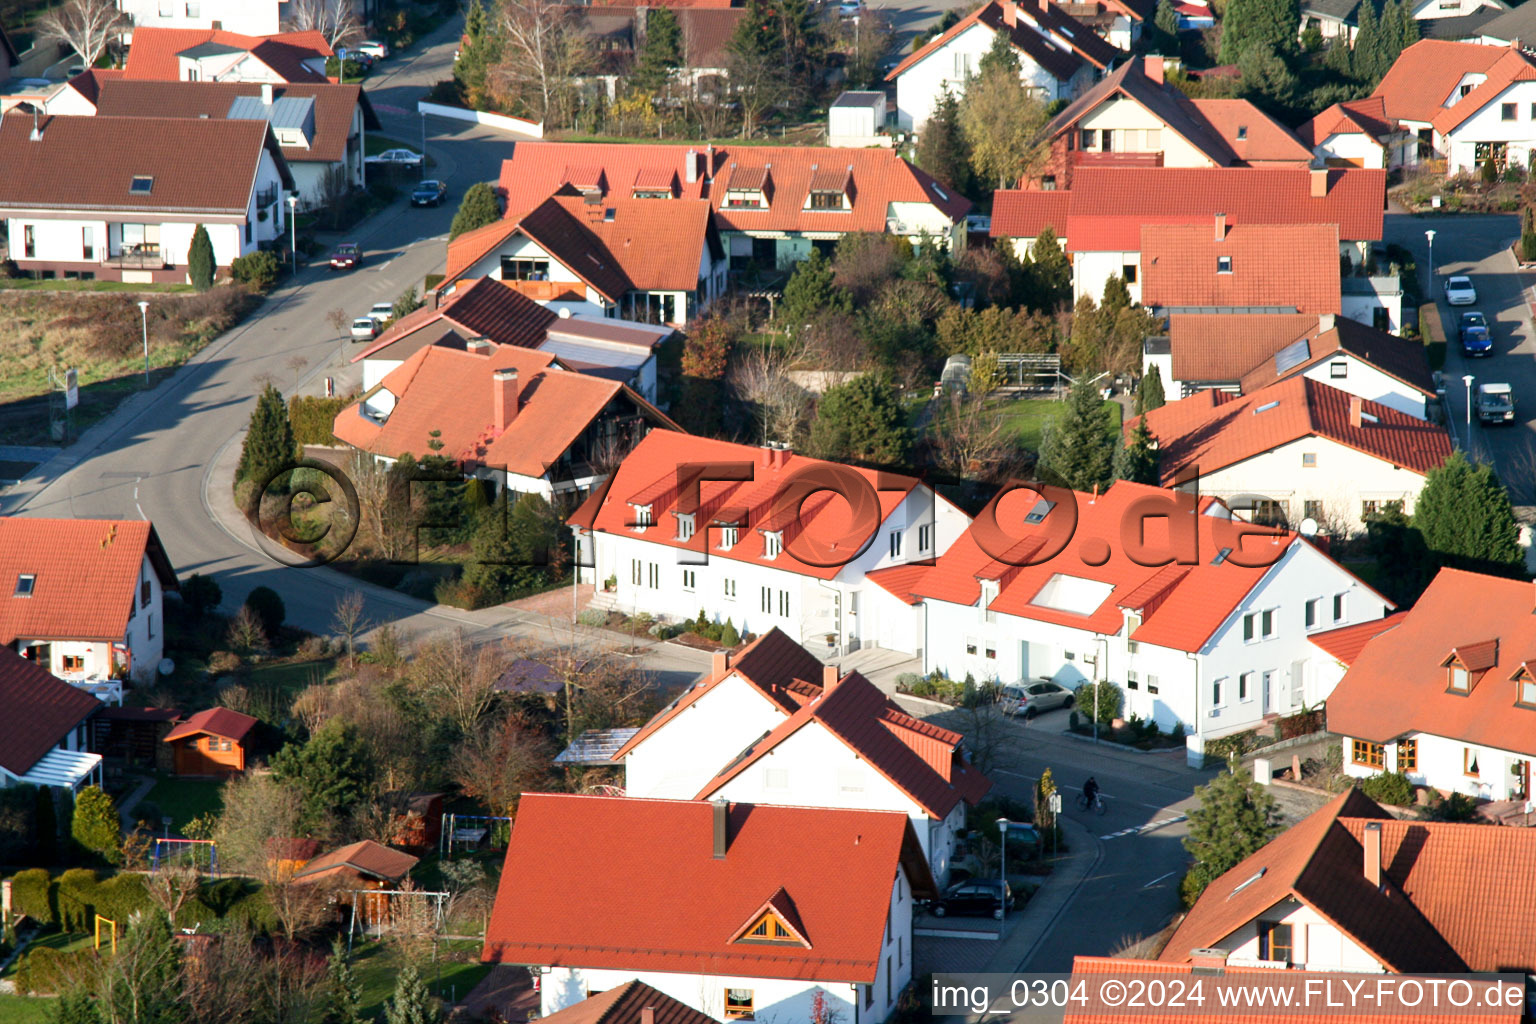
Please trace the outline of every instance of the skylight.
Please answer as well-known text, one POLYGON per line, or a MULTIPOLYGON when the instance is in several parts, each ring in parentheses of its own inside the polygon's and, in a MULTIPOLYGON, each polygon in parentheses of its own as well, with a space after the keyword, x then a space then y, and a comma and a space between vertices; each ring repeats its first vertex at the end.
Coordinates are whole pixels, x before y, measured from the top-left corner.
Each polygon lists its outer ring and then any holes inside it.
POLYGON ((1234 888, 1229 896, 1239 893, 1261 879, 1267 871, 1267 868, 1260 868, 1257 872, 1241 883, 1234 888))
POLYGON ((1233 549, 1230 547, 1223 547, 1212 560, 1211 565, 1217 565, 1222 564, 1230 555, 1233 549))
POLYGON ((935 183, 931 183, 931 187, 935 193, 939 196, 942 201, 948 201, 949 197, 946 192, 935 183))
POLYGON ((1254 409, 1254 414, 1256 415, 1277 407, 1281 403, 1277 400, 1265 403, 1254 409))
POLYGON ((153 176, 139 175, 135 175, 132 179, 130 187, 130 192, 134 194, 142 194, 146 195, 151 193, 154 179, 153 176))
POLYGON ((1043 521, 1049 513, 1054 507, 1055 503, 1042 498, 1034 506, 1024 519, 1027 524, 1037 524, 1043 521))
POLYGON ((1247 132, 1248 130, 1246 126, 1239 126, 1237 130, 1237 140, 1245 140, 1247 137, 1247 132))
POLYGON ((36 575, 32 574, 20 574, 19 573, 13 597, 31 597, 35 586, 36 575))
POLYGON ((1051 577, 1029 603, 1035 606, 1076 615, 1089 615, 1098 609, 1114 590, 1114 584, 1071 576, 1059 573, 1051 577))

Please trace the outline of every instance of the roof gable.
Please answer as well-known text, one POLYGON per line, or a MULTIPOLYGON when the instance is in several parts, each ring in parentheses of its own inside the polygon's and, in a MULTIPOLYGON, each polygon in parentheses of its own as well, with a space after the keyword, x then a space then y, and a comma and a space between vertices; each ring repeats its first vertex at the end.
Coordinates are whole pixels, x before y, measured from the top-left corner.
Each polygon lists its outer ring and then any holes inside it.
POLYGON ((1467 74, 1486 74, 1508 52, 1505 48, 1424 38, 1403 51, 1371 95, 1382 99, 1384 117, 1432 124, 1445 111, 1459 83, 1467 74))
POLYGON ((804 927, 786 890, 781 886, 750 916, 745 924, 733 935, 731 942, 770 943, 794 944, 809 949, 813 947, 804 933, 804 927))
POLYGON ((549 1024, 646 1024, 647 1020, 657 1024, 719 1024, 713 1018, 637 980, 631 980, 621 985, 593 995, 541 1019, 549 1024))
POLYGON ((1512 47, 1487 71, 1487 79, 1464 96, 1453 106, 1437 114, 1432 123, 1436 131, 1442 134, 1450 134, 1482 110, 1505 97, 1508 92, 1523 82, 1536 81, 1536 65, 1529 56, 1519 49, 1512 47))
POLYGON ((334 55, 323 34, 316 31, 281 33, 271 36, 251 36, 215 29, 189 29, 140 26, 135 29, 124 72, 127 78, 161 81, 175 81, 181 77, 179 55, 209 43, 231 54, 241 52, 251 53, 286 82, 326 82, 325 76, 306 67, 305 61, 323 60, 334 55))
POLYGON ((183 722, 175 726, 164 738, 164 742, 172 742, 185 737, 207 734, 240 742, 258 722, 256 718, 221 707, 217 707, 195 713, 183 722))
POLYGON ((1071 78, 1085 62, 1103 70, 1120 53, 1085 25, 1056 6, 1016 4, 1010 0, 990 0, 907 57, 886 75, 886 81, 892 81, 974 27, 981 26, 995 33, 1005 30, 1013 47, 1052 76, 1064 82, 1071 78))
POLYGON ((75 726, 101 708, 101 702, 87 692, 64 683, 45 670, 6 647, 0 646, 0 706, 6 713, 0 716, 0 767, 14 776, 22 776, 70 734, 75 726))

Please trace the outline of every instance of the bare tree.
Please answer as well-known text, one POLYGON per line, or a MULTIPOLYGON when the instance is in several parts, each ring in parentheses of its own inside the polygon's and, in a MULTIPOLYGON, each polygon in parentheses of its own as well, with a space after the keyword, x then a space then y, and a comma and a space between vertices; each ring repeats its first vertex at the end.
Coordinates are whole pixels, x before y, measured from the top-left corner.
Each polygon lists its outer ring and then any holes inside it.
POLYGON ((935 460, 941 468, 957 477, 990 480, 1002 479, 1015 469, 1021 456, 1016 437, 1005 426, 1002 418, 979 397, 968 397, 955 392, 944 398, 929 430, 929 439, 935 460))
POLYGON ((733 364, 729 379, 738 396, 753 406, 762 431, 764 443, 776 441, 794 444, 807 420, 810 407, 809 394, 790 378, 791 357, 784 350, 758 346, 733 364))
POLYGON ((184 906, 196 895, 200 880, 200 875, 194 863, 168 863, 146 877, 146 887, 151 898, 166 914, 169 920, 174 924, 184 906))
POLYGON ((338 307, 332 309, 325 314, 325 321, 340 338, 346 335, 350 319, 345 309, 338 307))
POLYGON ((376 553, 389 560, 400 560, 409 553, 414 528, 409 509, 409 491, 392 479, 389 470, 368 453, 356 452, 348 468, 358 498, 361 532, 376 553))
POLYGON ((290 0, 287 12, 291 29, 295 31, 319 31, 332 48, 345 45, 361 38, 363 29, 355 16, 351 0, 290 0))
POLYGON ((402 895, 391 897, 387 939, 395 948, 404 963, 420 964, 426 961, 436 940, 438 931, 437 898, 421 891, 412 879, 407 878, 400 886, 402 895))
POLYGON ((504 669, 507 659, 501 651, 489 645, 477 651, 461 630, 452 634, 433 637, 418 648, 412 670, 415 683, 431 701, 438 705, 441 714, 453 722, 464 736, 470 734, 495 698, 494 685, 504 669))
POLYGON ((229 866, 262 882, 263 893, 288 939, 292 940, 324 922, 334 894, 332 887, 324 882, 295 881, 297 861, 288 845, 298 836, 303 804, 299 795, 267 774, 254 774, 232 778, 223 788, 224 811, 215 834, 222 860, 229 866))
POLYGON ((42 39, 56 41, 68 46, 77 53, 86 67, 93 65, 110 40, 131 25, 131 19, 119 10, 114 0, 71 0, 65 4, 48 12, 37 21, 37 33, 42 39))
POLYGON ((288 359, 285 364, 288 370, 293 374, 294 380, 294 387, 297 388, 299 382, 299 378, 303 371, 309 364, 308 358, 299 354, 295 354, 288 359))
POLYGON ((590 59, 589 45, 580 28, 579 8, 549 0, 504 0, 501 13, 504 42, 503 61, 492 70, 491 78, 497 90, 524 108, 538 121, 561 120, 565 98, 570 94, 571 80, 590 59))
POLYGON ((369 624, 364 613, 364 598, 360 591, 352 590, 337 600, 333 614, 332 625, 338 635, 344 638, 349 668, 355 665, 355 647, 357 637, 368 630, 369 624))
POLYGON ((509 815, 519 796, 526 790, 540 786, 548 779, 554 752, 548 740, 540 731, 528 727, 512 716, 499 723, 487 723, 463 741, 452 756, 449 772, 465 794, 482 801, 493 816, 509 815))

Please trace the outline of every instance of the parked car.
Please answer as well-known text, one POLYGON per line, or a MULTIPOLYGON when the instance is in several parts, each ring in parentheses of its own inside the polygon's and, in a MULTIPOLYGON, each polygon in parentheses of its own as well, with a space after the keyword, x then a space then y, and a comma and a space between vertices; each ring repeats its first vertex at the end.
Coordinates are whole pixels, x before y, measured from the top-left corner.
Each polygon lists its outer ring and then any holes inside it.
POLYGON ((422 155, 408 149, 399 148, 387 150, 365 158, 365 163, 376 164, 389 164, 407 166, 419 166, 422 162, 422 155))
POLYGON ((336 51, 336 55, 339 60, 352 62, 360 67, 366 72, 371 71, 375 61, 374 57, 365 51, 355 48, 341 48, 336 51))
POLYGON ((363 255, 361 249, 354 243, 342 243, 336 247, 330 258, 330 266, 332 270, 343 269, 348 270, 355 269, 362 261, 363 255))
POLYGON ((861 15, 865 12, 865 7, 862 0, 843 0, 839 3, 838 10, 840 18, 849 18, 861 15))
POLYGON ((443 181, 427 179, 420 182, 413 191, 411 195, 411 205, 416 206, 440 206, 447 192, 447 186, 443 181))
POLYGON ((995 919, 1002 919, 1005 904, 1010 909, 1013 905, 1013 895, 1009 886, 997 879, 982 879, 972 878, 951 885, 940 898, 931 902, 927 908, 936 918, 949 915, 964 916, 990 916, 995 919))
POLYGON ((370 316, 354 318, 351 327, 351 335, 354 339, 365 340, 370 340, 378 335, 381 323, 370 316))
POLYGON ((387 44, 381 41, 373 40, 364 40, 356 44, 355 50, 380 60, 385 59, 389 56, 389 50, 387 44))
POLYGON ((1460 339, 1464 354, 1468 356, 1484 356, 1492 354, 1492 343, 1486 319, 1482 313, 1476 310, 1462 313, 1460 320, 1460 339))
POLYGON ((367 315, 378 323, 382 324, 392 319, 394 315, 393 310, 393 303, 389 301, 383 301, 374 304, 367 315))
POLYGON ((1445 283, 1445 294, 1447 303, 1454 306, 1463 305, 1474 305, 1477 301, 1477 296, 1472 282, 1469 277, 1460 275, 1451 277, 1445 283))
POLYGON ((1507 383, 1485 383, 1478 385, 1476 396, 1477 415, 1483 424, 1513 423, 1515 418, 1515 407, 1511 385, 1507 383))
POLYGON ((1023 715, 1028 719, 1034 718, 1037 714, 1063 707, 1071 706, 1075 698, 1074 691, 1049 680, 1032 683, 1016 683, 1005 686, 1003 690, 1002 710, 1009 715, 1023 715))

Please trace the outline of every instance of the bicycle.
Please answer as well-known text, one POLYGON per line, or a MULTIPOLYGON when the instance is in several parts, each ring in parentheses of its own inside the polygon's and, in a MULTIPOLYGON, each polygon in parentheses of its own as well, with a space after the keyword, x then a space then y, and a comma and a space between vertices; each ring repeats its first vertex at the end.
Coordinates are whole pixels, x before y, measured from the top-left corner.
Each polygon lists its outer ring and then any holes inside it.
POLYGON ((1087 811, 1092 805, 1099 816, 1105 815, 1107 808, 1101 794, 1096 793, 1091 801, 1085 794, 1079 794, 1076 801, 1077 806, 1080 811, 1087 811))

